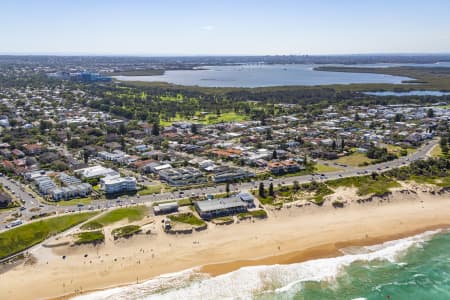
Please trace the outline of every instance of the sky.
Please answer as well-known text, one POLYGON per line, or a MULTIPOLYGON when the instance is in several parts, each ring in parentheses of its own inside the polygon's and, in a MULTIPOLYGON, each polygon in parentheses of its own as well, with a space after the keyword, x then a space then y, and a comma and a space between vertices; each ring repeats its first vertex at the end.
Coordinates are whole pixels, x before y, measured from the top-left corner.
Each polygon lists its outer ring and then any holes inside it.
POLYGON ((0 0, 0 53, 130 55, 274 55, 396 53, 450 53, 450 0, 229 0, 0 0))

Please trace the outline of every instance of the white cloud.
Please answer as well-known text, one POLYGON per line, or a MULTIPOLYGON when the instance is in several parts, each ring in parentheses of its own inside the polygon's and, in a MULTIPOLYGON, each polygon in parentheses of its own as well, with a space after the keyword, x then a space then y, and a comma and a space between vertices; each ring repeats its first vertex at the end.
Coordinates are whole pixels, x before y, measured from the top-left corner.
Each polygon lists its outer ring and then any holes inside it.
POLYGON ((204 25, 206 26, 202 26, 201 29, 207 31, 213 31, 215 28, 215 26, 211 25, 204 25))

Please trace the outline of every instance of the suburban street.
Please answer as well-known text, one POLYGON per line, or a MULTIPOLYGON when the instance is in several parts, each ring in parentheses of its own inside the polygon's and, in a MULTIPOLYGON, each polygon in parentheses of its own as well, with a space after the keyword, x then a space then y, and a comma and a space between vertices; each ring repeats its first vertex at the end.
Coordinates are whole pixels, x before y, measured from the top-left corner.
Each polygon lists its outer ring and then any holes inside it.
MULTIPOLYGON (((123 196, 116 199, 104 200, 96 200, 94 204, 86 206, 59 206, 42 203, 31 194, 27 192, 23 185, 6 177, 0 177, 0 183, 7 188, 22 201, 23 209, 8 210, 0 213, 0 230, 6 230, 6 218, 16 211, 23 215, 19 218, 23 221, 29 220, 34 215, 56 212, 56 214, 68 213, 72 213, 87 209, 94 210, 102 210, 114 207, 142 204, 150 205, 155 202, 164 201, 176 200, 193 196, 201 196, 211 194, 225 193, 225 184, 208 187, 199 188, 141 196, 123 196)), ((407 165, 418 160, 424 159, 427 155, 439 141, 435 139, 428 142, 411 154, 392 161, 361 167, 340 167, 344 170, 319 174, 316 173, 308 175, 277 178, 271 178, 266 180, 241 183, 231 185, 231 191, 247 191, 257 188, 260 182, 263 182, 266 187, 272 182, 275 186, 280 185, 291 185, 295 181, 302 183, 310 182, 314 180, 319 181, 324 181, 342 178, 367 175, 373 172, 381 172, 407 165)))

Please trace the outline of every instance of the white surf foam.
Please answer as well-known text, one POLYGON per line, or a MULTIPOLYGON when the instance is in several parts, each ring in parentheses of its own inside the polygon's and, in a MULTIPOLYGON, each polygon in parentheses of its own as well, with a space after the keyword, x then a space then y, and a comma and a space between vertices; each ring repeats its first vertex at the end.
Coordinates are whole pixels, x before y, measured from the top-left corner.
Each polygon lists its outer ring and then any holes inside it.
POLYGON ((190 270, 161 276, 143 283, 93 293, 74 298, 80 300, 129 299, 143 299, 147 300, 160 299, 251 299, 258 295, 263 295, 269 293, 293 295, 301 288, 301 283, 309 281, 333 281, 341 270, 356 261, 386 260, 392 262, 396 262, 400 256, 413 246, 420 246, 440 230, 428 232, 414 236, 377 245, 364 247, 364 253, 342 255, 336 258, 318 259, 294 264, 245 267, 230 273, 215 277, 198 274, 194 270, 190 270))

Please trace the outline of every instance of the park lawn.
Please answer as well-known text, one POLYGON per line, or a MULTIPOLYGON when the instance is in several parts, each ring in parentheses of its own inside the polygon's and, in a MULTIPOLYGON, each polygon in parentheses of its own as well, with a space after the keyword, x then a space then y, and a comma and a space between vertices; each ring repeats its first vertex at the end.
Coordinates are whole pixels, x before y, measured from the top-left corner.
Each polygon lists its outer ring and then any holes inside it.
POLYGON ((396 181, 386 176, 378 175, 375 180, 370 176, 353 177, 345 178, 329 181, 326 183, 331 187, 336 188, 341 186, 350 187, 354 187, 358 189, 357 194, 361 196, 374 194, 375 195, 381 195, 389 191, 391 188, 400 187, 400 184, 396 181))
POLYGON ((239 122, 249 120, 248 116, 240 114, 233 112, 224 112, 219 115, 213 114, 199 115, 191 119, 187 118, 183 118, 178 114, 173 118, 169 121, 161 119, 159 124, 162 126, 171 126, 175 122, 181 122, 185 121, 190 122, 206 125, 221 123, 234 122, 239 122))
POLYGON ((430 153, 430 156, 436 158, 434 157, 439 157, 443 155, 441 147, 438 143, 437 145, 435 145, 432 149, 430 153))
POLYGON ((173 215, 169 215, 168 217, 171 221, 181 223, 183 223, 195 226, 201 226, 205 225, 205 222, 202 220, 198 218, 191 213, 180 213, 182 214, 173 215))
POLYGON ((84 213, 70 214, 62 216, 40 220, 11 229, 4 232, 0 233, 0 258, 4 258, 29 248, 43 241, 51 236, 64 231, 89 219, 96 215, 98 212, 86 212, 84 213))
POLYGON ((170 126, 174 123, 176 122, 189 121, 189 119, 183 118, 178 114, 175 114, 177 115, 173 118, 172 118, 169 120, 160 119, 160 125, 163 126, 170 126))
POLYGON ((83 225, 81 228, 85 230, 91 230, 101 228, 108 225, 127 219, 129 222, 138 221, 144 218, 149 209, 145 206, 135 206, 137 207, 120 208, 110 211, 103 215, 83 225))
POLYGON ((373 160, 368 158, 364 153, 360 153, 356 152, 352 154, 347 156, 344 156, 336 160, 336 162, 342 164, 352 166, 359 166, 365 163, 370 164, 371 164, 373 160))
POLYGON ((386 150, 387 148, 388 152, 396 155, 400 157, 401 156, 401 152, 402 150, 406 150, 408 155, 413 153, 417 151, 417 149, 413 148, 406 148, 406 149, 399 146, 389 144, 387 145, 386 146, 386 150))
POLYGON ((240 122, 245 121, 249 119, 248 116, 243 115, 235 113, 236 112, 228 112, 220 114, 220 116, 216 116, 215 114, 211 114, 207 115, 205 119, 206 119, 205 123, 209 125, 214 124, 220 123, 235 122, 240 122))
POLYGON ((88 244, 96 244, 104 242, 105 237, 102 231, 98 230, 100 231, 96 231, 82 232, 75 235, 75 236, 78 239, 73 242, 77 245, 88 244))
POLYGON ((316 164, 314 167, 314 171, 319 173, 323 173, 332 172, 340 171, 343 169, 332 166, 321 164, 316 164))
POLYGON ((142 189, 138 191, 138 195, 142 196, 147 195, 156 194, 161 192, 161 191, 164 187, 164 185, 160 184, 156 185, 148 185, 146 186, 142 189))
POLYGON ((84 198, 79 198, 68 200, 63 200, 56 202, 56 205, 59 206, 73 206, 79 204, 88 205, 92 204, 92 200, 91 197, 86 197, 84 198))

